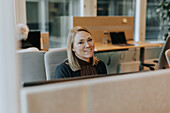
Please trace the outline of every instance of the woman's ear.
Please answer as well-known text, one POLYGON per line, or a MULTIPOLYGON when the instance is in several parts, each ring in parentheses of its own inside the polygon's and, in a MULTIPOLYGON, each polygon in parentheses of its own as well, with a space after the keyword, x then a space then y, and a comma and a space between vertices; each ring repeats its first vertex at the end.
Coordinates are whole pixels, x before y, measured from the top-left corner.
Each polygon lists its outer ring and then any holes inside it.
POLYGON ((72 46, 72 51, 75 51, 73 44, 72 46))

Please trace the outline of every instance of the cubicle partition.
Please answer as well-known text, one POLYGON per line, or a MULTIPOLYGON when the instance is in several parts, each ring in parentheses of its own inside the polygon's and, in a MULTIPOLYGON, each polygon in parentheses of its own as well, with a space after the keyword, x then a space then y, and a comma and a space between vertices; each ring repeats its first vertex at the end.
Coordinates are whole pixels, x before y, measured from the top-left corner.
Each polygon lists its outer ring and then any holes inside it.
POLYGON ((134 21, 134 17, 121 16, 105 17, 100 16, 96 17, 73 17, 73 27, 76 26, 84 26, 88 28, 92 34, 96 43, 98 42, 102 42, 102 37, 103 37, 105 32, 109 33, 112 32, 125 32, 126 39, 129 40, 133 40, 133 29, 134 21))
POLYGON ((49 49, 49 32, 44 32, 40 34, 41 36, 41 40, 40 38, 41 42, 41 50, 44 51, 48 51, 49 49))
POLYGON ((90 79, 56 83, 37 86, 27 87, 21 89, 21 103, 22 113, 170 113, 170 100, 169 102, 170 94, 170 75, 169 77, 170 69, 166 70, 163 70, 137 73, 118 76, 110 76, 106 77, 94 78, 90 79))

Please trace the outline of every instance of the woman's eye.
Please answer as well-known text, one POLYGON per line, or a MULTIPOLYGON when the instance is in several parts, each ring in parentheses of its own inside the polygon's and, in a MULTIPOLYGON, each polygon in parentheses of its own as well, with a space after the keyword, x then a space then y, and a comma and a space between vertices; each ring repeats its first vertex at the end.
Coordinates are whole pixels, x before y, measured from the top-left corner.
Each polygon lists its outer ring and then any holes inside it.
POLYGON ((90 42, 93 40, 91 39, 87 40, 90 42))
POLYGON ((79 42, 79 44, 83 44, 85 42, 79 42))

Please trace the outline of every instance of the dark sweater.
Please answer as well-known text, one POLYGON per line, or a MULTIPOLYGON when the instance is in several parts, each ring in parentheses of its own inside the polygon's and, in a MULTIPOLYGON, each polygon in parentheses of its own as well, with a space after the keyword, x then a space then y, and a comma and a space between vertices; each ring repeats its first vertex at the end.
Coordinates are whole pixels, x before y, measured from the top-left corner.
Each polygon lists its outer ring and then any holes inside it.
MULTIPOLYGON (((63 78, 76 77, 80 77, 81 75, 81 70, 76 71, 72 71, 69 65, 68 64, 68 60, 66 60, 66 61, 59 65, 58 65, 56 69, 54 78, 56 79, 59 78, 63 78)), ((100 61, 98 61, 98 64, 94 66, 96 68, 97 74, 107 74, 106 66, 105 66, 104 62, 100 61)))

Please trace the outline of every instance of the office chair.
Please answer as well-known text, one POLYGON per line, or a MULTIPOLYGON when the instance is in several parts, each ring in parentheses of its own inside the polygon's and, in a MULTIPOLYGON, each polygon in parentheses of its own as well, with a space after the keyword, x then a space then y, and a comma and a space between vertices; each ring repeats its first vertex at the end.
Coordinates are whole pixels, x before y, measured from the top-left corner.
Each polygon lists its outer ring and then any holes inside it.
MULTIPOLYGON (((163 46, 162 45, 162 49, 160 53, 158 61, 153 61, 157 63, 158 63, 158 69, 164 69, 169 67, 165 56, 165 51, 169 49, 170 49, 170 35, 169 35, 166 40, 163 46)), ((156 65, 152 64, 147 64, 143 63, 145 64, 140 64, 142 65, 150 68, 150 70, 156 70, 152 67, 156 65)))
POLYGON ((44 59, 45 63, 46 76, 47 80, 52 80, 54 78, 56 67, 60 64, 65 61, 67 57, 67 53, 66 48, 59 48, 61 49, 57 49, 51 50, 45 53, 44 59))
POLYGON ((35 51, 30 51, 28 52, 17 52, 17 55, 18 53, 20 59, 19 59, 21 70, 21 74, 22 82, 27 82, 42 81, 46 80, 45 70, 44 61, 44 56, 45 52, 35 51))
POLYGON ((158 68, 160 69, 164 69, 169 67, 168 64, 168 63, 165 56, 165 51, 169 49, 170 49, 170 34, 167 38, 165 43, 164 44, 160 53, 158 64, 158 68))
POLYGON ((168 62, 169 68, 170 66, 170 49, 166 50, 165 54, 167 62, 168 62))

